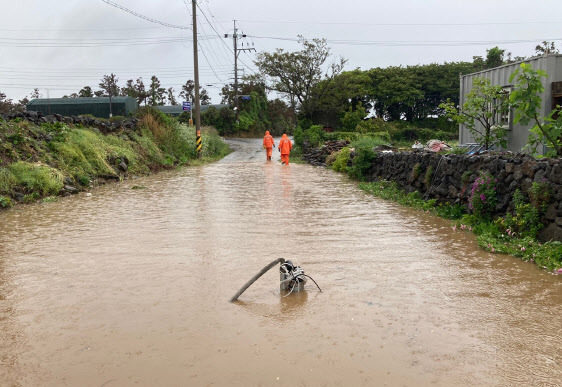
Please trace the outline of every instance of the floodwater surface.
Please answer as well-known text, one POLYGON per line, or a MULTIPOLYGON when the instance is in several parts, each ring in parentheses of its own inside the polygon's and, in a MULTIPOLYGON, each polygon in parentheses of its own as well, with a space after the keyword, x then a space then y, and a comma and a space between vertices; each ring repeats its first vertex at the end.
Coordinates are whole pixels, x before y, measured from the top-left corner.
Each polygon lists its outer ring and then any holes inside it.
POLYGON ((516 258, 479 251, 472 235, 452 230, 450 222, 366 195, 343 175, 307 165, 281 166, 278 161, 267 162, 259 140, 232 140, 236 151, 218 163, 169 172, 94 189, 91 197, 81 194, 55 202, 22 206, 0 213, 0 386, 147 386, 164 385, 215 386, 498 385, 558 386, 562 384, 562 279, 516 258), (232 304, 227 300, 262 267, 280 256, 295 261, 320 284, 321 294, 310 281, 303 292, 281 297, 277 269, 271 270, 232 304))

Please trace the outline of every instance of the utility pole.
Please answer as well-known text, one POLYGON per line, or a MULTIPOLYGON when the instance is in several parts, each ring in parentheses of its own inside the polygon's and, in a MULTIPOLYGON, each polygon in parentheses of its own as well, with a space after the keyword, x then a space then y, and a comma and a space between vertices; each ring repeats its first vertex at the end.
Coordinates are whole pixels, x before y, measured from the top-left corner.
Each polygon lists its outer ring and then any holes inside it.
MULTIPOLYGON (((236 20, 233 20, 234 24, 234 28, 232 36, 233 40, 234 56, 234 70, 235 80, 234 87, 236 115, 238 121, 239 112, 238 75, 238 56, 240 51, 255 51, 255 48, 238 48, 238 38, 245 38, 247 34, 238 34, 236 26, 236 20)), ((230 36, 227 34, 225 34, 225 38, 228 38, 230 36)))
POLYGON ((192 0, 193 31, 193 40, 194 62, 195 103, 195 107, 193 105, 191 109, 195 108, 196 146, 197 156, 199 158, 201 158, 202 152, 202 147, 200 115, 200 106, 199 83, 198 53, 197 31, 196 10, 197 0, 192 0))

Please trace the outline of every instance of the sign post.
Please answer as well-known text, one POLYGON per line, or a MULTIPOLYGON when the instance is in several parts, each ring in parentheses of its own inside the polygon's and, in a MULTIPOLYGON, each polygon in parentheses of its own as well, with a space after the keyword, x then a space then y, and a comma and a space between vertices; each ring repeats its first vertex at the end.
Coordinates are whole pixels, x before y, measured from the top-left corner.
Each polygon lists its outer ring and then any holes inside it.
POLYGON ((182 104, 183 111, 189 111, 190 113, 190 117, 189 124, 190 126, 193 125, 193 118, 192 105, 191 101, 184 101, 182 104))

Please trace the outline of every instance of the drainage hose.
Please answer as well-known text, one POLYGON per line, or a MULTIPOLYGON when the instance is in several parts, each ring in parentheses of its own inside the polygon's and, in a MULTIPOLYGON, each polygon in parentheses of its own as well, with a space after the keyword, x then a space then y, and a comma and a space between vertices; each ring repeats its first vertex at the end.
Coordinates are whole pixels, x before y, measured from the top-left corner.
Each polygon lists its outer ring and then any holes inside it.
POLYGON ((230 300, 230 302, 233 302, 237 300, 241 294, 255 282, 259 278, 273 267, 279 263, 281 263, 281 264, 285 262, 285 258, 278 258, 270 263, 266 266, 246 283, 230 300))

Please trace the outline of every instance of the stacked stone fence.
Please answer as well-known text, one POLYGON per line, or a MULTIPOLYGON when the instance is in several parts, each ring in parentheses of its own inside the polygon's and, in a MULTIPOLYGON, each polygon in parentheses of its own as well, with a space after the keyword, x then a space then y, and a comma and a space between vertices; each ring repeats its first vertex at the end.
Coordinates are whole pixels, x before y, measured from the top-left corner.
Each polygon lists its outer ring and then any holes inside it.
POLYGON ((446 201, 467 204, 473 183, 481 171, 488 171, 497 181, 497 198, 496 215, 504 215, 514 208, 513 195, 518 188, 528 198, 534 182, 547 183, 551 191, 551 197, 545 215, 546 227, 541 231, 540 238, 544 240, 562 240, 562 159, 558 158, 536 159, 528 155, 519 154, 513 155, 490 154, 486 155, 472 155, 438 154, 427 152, 401 152, 399 153, 379 153, 368 173, 367 180, 372 181, 383 179, 394 181, 406 191, 418 191, 424 193, 426 197, 446 201), (431 176, 426 176, 429 167, 433 169, 431 176))
MULTIPOLYGON (((543 219, 546 225, 539 235, 540 240, 555 240, 562 241, 562 158, 550 158, 536 159, 526 154, 494 154, 472 155, 443 154, 424 151, 412 152, 386 152, 379 150, 377 156, 367 174, 367 181, 388 180, 396 182, 400 187, 409 192, 420 191, 426 198, 461 204, 467 206, 473 183, 478 177, 480 171, 488 171, 497 181, 497 204, 494 215, 502 216, 514 209, 514 193, 518 188, 528 199, 533 183, 547 183, 550 188, 551 195, 549 204, 543 219), (428 170, 433 172, 428 176, 428 170)), ((307 147, 305 142, 303 158, 312 165, 324 165, 329 154, 347 145, 343 142, 325 145, 320 148, 307 147)))
POLYGON ((24 112, 19 112, 4 114, 0 114, 0 118, 7 121, 15 119, 22 119, 38 125, 45 123, 51 123, 51 124, 59 122, 76 125, 81 125, 85 127, 91 127, 99 129, 104 134, 112 133, 121 130, 134 130, 138 123, 138 119, 134 118, 128 118, 115 122, 87 116, 63 116, 59 114, 44 115, 40 112, 30 111, 22 111, 24 112))

